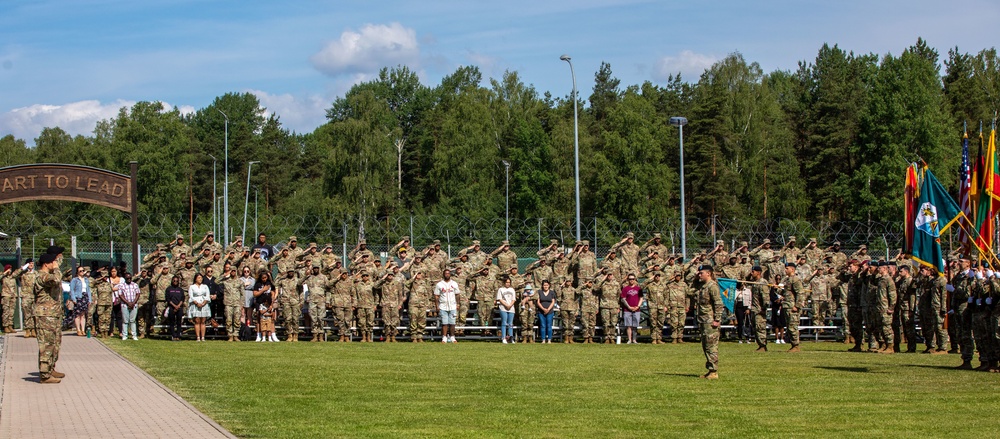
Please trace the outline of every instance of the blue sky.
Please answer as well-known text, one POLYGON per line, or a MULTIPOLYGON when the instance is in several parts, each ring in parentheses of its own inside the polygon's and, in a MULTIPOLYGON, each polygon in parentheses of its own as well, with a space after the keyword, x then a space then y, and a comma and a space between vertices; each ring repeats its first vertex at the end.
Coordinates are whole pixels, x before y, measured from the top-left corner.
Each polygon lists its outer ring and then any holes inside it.
POLYGON ((581 94, 587 97, 600 62, 607 61, 622 84, 661 83, 672 72, 694 82, 705 68, 730 53, 740 51, 748 61, 760 63, 764 71, 795 69, 800 60, 812 61, 822 43, 835 43, 850 51, 898 54, 922 36, 945 57, 949 47, 972 53, 994 46, 1000 18, 1000 3, 993 0, 912 1, 733 1, 692 2, 611 0, 478 2, 474 1, 297 2, 112 0, 45 1, 1 0, 0 5, 0 136, 12 134, 31 143, 43 126, 59 126, 73 134, 90 134, 96 121, 113 117, 121 106, 144 100, 159 100, 188 111, 203 107, 225 92, 252 92, 292 130, 308 133, 324 121, 324 110, 354 84, 371 78, 384 65, 408 64, 431 87, 461 65, 479 65, 485 77, 499 77, 506 70, 515 70, 541 93, 567 96, 572 88, 569 67, 558 59, 564 53, 572 55, 581 94))

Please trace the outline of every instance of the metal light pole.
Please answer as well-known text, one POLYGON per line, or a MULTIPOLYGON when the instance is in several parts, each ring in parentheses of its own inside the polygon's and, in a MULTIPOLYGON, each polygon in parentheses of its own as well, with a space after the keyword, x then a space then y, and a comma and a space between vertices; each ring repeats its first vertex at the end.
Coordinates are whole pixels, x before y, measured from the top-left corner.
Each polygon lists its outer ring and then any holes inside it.
POLYGON ((501 160, 505 167, 505 179, 506 195, 505 208, 506 214, 505 235, 505 239, 509 241, 509 176, 510 162, 506 160, 501 160))
POLYGON ((225 176, 224 187, 224 210, 223 215, 224 239, 223 246, 227 246, 230 244, 229 225, 229 214, 228 191, 229 184, 228 177, 228 126, 229 120, 227 114, 218 108, 217 111, 224 116, 225 122, 225 153, 224 172, 225 176))
POLYGON ((689 121, 684 117, 671 117, 669 120, 670 125, 675 126, 679 128, 680 150, 680 201, 681 207, 680 211, 681 235, 682 257, 686 260, 686 229, 685 212, 686 208, 684 198, 684 182, 683 127, 689 121))
POLYGON ((573 89, 574 119, 574 143, 575 177, 576 227, 576 240, 578 243, 581 239, 581 218, 580 195, 580 177, 579 154, 578 117, 578 104, 576 78, 570 55, 563 54, 559 59, 565 61, 570 65, 573 81, 573 89))
POLYGON ((216 168, 217 160, 215 156, 209 154, 207 155, 213 159, 213 196, 212 211, 213 215, 212 222, 212 229, 213 233, 216 237, 217 240, 219 235, 218 236, 217 200, 216 202, 217 196, 217 173, 216 168))
POLYGON ((241 233, 241 239, 245 240, 245 234, 247 217, 248 209, 249 191, 250 187, 250 180, 252 165, 260 163, 260 161, 250 161, 248 164, 248 170, 246 192, 244 211, 243 225, 241 233))

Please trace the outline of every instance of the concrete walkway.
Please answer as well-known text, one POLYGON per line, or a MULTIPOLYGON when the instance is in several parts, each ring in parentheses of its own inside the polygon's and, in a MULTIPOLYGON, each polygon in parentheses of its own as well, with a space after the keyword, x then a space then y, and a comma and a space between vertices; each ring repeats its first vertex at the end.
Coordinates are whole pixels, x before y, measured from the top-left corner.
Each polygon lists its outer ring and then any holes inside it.
POLYGON ((58 384, 39 384, 37 370, 38 347, 35 339, 24 339, 21 334, 4 336, 0 365, 2 369, 0 376, 0 438, 133 438, 137 437, 160 438, 230 438, 234 436, 140 369, 95 339, 64 335, 57 370, 68 375, 58 384))

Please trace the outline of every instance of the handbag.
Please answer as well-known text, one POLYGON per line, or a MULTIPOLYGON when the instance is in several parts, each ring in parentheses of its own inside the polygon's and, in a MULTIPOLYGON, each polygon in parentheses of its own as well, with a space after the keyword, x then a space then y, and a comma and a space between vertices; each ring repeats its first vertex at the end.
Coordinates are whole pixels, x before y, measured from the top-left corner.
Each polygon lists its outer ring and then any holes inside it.
POLYGON ((246 322, 241 322, 239 333, 239 339, 242 341, 251 341, 255 339, 255 333, 246 322))

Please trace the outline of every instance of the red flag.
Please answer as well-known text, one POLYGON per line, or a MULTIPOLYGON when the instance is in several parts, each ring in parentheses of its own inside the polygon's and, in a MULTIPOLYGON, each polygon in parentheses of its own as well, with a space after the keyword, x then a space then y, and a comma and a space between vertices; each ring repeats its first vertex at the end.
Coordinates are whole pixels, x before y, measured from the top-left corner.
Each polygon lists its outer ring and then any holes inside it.
POLYGON ((905 178, 904 195, 905 236, 903 253, 908 254, 912 254, 912 246, 914 234, 917 204, 917 194, 918 188, 916 168, 915 162, 908 167, 905 178))

